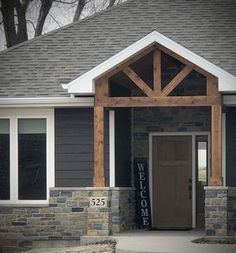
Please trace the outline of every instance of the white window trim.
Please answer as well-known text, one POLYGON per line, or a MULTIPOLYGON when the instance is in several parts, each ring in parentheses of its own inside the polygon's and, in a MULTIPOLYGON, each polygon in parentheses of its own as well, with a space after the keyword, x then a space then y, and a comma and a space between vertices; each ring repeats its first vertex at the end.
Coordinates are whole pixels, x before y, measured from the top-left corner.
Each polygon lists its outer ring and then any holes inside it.
POLYGON ((49 200, 49 189, 55 186, 55 170, 54 141, 54 109, 0 109, 0 118, 9 119, 10 121, 10 200, 0 200, 0 204, 23 204, 21 205, 30 204, 48 204, 49 200), (18 120, 26 118, 33 119, 42 118, 46 118, 46 150, 47 148, 46 157, 46 173, 47 174, 46 181, 46 192, 47 200, 18 200, 18 129, 18 120))

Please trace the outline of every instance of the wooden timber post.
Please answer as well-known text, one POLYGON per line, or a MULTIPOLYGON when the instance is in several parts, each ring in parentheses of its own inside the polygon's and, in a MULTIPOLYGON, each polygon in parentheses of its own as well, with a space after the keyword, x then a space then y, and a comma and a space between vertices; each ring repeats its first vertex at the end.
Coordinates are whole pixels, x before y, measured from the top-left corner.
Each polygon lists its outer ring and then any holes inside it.
POLYGON ((98 105, 98 101, 103 99, 108 96, 108 79, 104 79, 106 80, 101 80, 96 83, 95 88, 95 96, 94 117, 94 169, 93 186, 96 187, 104 187, 105 185, 105 173, 104 152, 104 106, 100 105, 98 105))
POLYGON ((212 76, 207 76, 207 96, 218 96, 219 98, 219 102, 215 104, 212 104, 211 109, 211 176, 209 181, 209 185, 214 186, 222 186, 223 184, 222 171, 222 107, 221 102, 220 95, 218 91, 218 79, 212 76))
POLYGON ((209 184, 212 186, 222 186, 223 184, 222 171, 222 106, 220 105, 212 105, 211 108, 211 175, 209 184))
POLYGON ((104 107, 100 106, 95 106, 94 109, 94 172, 93 185, 96 187, 103 187, 105 186, 104 165, 104 107))

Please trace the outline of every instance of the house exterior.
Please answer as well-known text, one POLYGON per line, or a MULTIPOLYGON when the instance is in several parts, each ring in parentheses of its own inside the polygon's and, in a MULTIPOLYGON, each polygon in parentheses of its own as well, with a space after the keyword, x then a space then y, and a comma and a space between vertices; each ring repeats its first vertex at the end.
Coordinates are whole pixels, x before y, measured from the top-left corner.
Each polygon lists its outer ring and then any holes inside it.
POLYGON ((127 2, 83 20, 21 44, 0 53, 0 236, 2 240, 9 239, 12 245, 16 243, 13 239, 25 240, 34 239, 78 239, 82 236, 104 236, 136 228, 179 229, 204 228, 207 235, 228 236, 236 232, 236 161, 235 157, 236 141, 236 1, 202 1, 127 0, 127 2))

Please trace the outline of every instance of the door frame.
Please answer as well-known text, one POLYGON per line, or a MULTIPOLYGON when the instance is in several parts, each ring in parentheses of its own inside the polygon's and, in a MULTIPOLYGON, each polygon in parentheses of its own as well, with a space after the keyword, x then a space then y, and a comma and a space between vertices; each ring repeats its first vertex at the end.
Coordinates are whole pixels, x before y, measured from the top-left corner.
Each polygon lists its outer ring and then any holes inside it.
POLYGON ((153 171, 152 165, 152 161, 153 141, 153 137, 158 136, 191 136, 192 138, 192 228, 196 228, 196 151, 196 136, 203 135, 207 136, 208 142, 208 169, 207 173, 209 179, 210 175, 210 167, 211 169, 210 160, 210 132, 149 132, 149 187, 150 197, 151 211, 152 223, 153 221, 153 208, 152 179, 152 169, 153 171))

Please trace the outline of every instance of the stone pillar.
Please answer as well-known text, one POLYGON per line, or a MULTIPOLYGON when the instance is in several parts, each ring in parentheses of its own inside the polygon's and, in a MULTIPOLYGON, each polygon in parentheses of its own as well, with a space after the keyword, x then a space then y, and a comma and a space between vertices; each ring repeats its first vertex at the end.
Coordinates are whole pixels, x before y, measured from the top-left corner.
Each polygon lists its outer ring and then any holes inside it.
POLYGON ((89 196, 90 198, 94 198, 95 202, 97 200, 96 197, 100 198, 104 197, 105 200, 106 198, 107 206, 103 207, 99 207, 89 206, 87 210, 88 211, 87 224, 87 235, 90 236, 109 236, 110 234, 110 210, 109 205, 110 193, 109 188, 98 187, 98 188, 95 187, 89 191, 89 196))
POLYGON ((206 235, 211 236, 227 236, 228 234, 228 187, 215 187, 211 186, 209 187, 205 187, 205 225, 206 235))
POLYGON ((236 187, 229 187, 228 192, 228 234, 231 235, 235 234, 236 236, 236 187))

